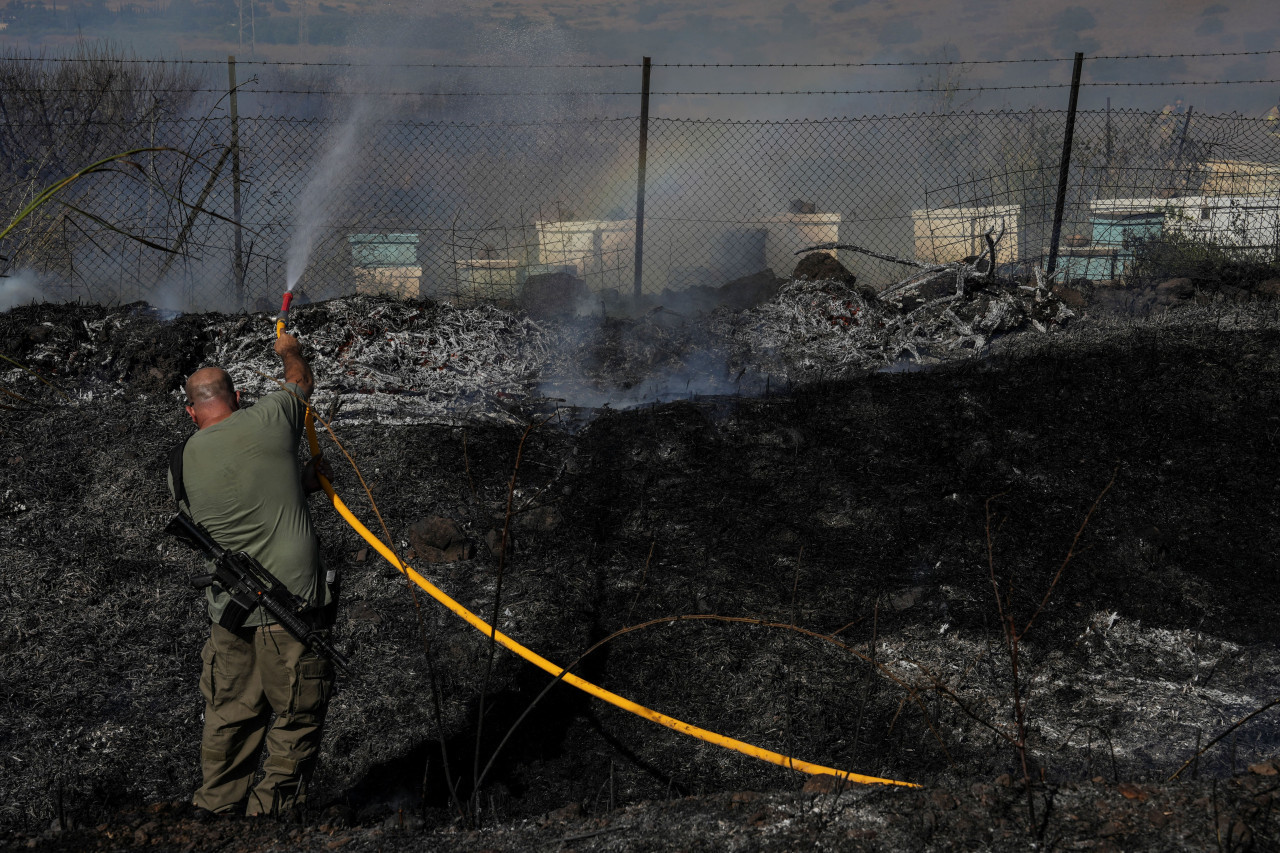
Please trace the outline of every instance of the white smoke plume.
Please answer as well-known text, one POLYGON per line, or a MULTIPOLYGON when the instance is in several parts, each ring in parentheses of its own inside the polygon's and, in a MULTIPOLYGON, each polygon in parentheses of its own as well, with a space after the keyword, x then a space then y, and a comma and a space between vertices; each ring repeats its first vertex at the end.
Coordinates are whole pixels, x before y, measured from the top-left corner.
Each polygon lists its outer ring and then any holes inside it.
POLYGON ((15 274, 0 278, 0 312, 22 305, 47 301, 40 277, 37 273, 29 270, 23 270, 15 274))

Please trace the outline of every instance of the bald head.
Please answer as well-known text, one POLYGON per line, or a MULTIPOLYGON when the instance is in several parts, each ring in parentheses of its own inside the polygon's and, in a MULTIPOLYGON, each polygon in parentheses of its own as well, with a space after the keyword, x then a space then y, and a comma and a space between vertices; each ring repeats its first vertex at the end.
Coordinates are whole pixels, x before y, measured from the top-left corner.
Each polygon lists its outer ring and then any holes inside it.
POLYGON ((205 367, 196 371, 187 379, 184 390, 188 399, 193 405, 220 397, 233 398, 235 391, 230 375, 223 369, 219 367, 205 367))
POLYGON ((187 380, 184 388, 188 401, 186 410, 198 427, 203 428, 218 422, 232 413, 238 408, 238 396, 230 376, 225 370, 219 367, 205 367, 194 372, 187 380))

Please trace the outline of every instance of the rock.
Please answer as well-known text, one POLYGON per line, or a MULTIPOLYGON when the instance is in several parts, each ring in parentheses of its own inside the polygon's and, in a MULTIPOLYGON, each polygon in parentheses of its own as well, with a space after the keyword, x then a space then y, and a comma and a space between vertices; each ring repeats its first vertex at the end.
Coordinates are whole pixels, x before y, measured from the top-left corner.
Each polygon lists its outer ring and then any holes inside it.
POLYGON ((1156 299, 1160 304, 1169 305, 1187 301, 1193 299, 1195 295, 1195 286, 1190 278, 1181 277, 1164 281, 1155 286, 1156 299))
POLYGON ((1219 849, 1226 850, 1244 850, 1252 847, 1253 835, 1249 826, 1242 820, 1224 814, 1217 817, 1217 838, 1221 839, 1219 849))
POLYGON ((48 341, 52 335, 54 330, 52 324, 37 324, 28 328, 26 334, 27 339, 33 343, 39 344, 48 341))
POLYGON ((548 813, 546 817, 546 822, 568 822, 582 817, 584 813, 582 805, 577 802, 571 802, 564 806, 548 813))
POLYGON ((821 794, 837 793, 851 787, 853 783, 848 780, 832 774, 818 774, 810 777, 803 785, 802 792, 806 793, 821 794))
POLYGON ((1250 292, 1244 288, 1232 285, 1223 285, 1219 288, 1219 292, 1225 300, 1235 302, 1247 302, 1250 298, 1250 292))
POLYGON ((519 302, 522 309, 532 317, 539 318, 547 318, 577 315, 582 305, 590 299, 590 292, 584 280, 565 272, 531 275, 526 281, 521 291, 519 302))
POLYGON ((1280 758, 1279 758, 1253 764, 1248 767, 1249 772, 1257 775, 1270 776, 1274 776, 1280 774, 1280 758))
POLYGON ((808 279, 814 281, 835 281, 853 285, 856 281, 856 276, 844 267, 836 258, 825 252, 819 251, 804 256, 797 264, 792 274, 793 279, 808 279))
POLYGON ((784 547, 791 547, 800 542, 801 538, 799 534, 796 530, 786 525, 776 525, 770 531, 768 535, 771 542, 776 545, 784 547))
POLYGON ((467 541, 451 544, 444 552, 444 562, 458 562, 473 559, 475 555, 475 549, 473 544, 467 541))
POLYGON ((1091 298, 1091 307, 1095 310, 1117 313, 1128 313, 1132 308, 1136 292, 1126 287, 1116 286, 1103 286, 1097 288, 1091 298))
POLYGON ((456 522, 449 518, 434 516, 421 519, 410 526, 407 536, 417 559, 423 562, 432 564, 457 562, 472 559, 475 553, 474 545, 468 540, 456 522))
POLYGON ((347 619, 352 622, 365 623, 372 625, 380 625, 383 621, 381 616, 368 602, 357 601, 344 606, 344 610, 338 612, 344 612, 347 619))
POLYGON ((552 506, 536 506, 517 516, 516 525, 520 529, 538 532, 549 532, 558 528, 563 522, 563 515, 558 509, 552 506))
POLYGON ((444 550, 457 543, 465 542, 466 538, 458 524, 449 518, 437 516, 424 518, 410 525, 407 535, 411 545, 419 551, 426 547, 444 550))
POLYGON ((889 605, 895 611, 899 612, 907 610, 916 605, 923 599, 925 592, 924 587, 911 587, 892 594, 889 598, 889 605))
POLYGON ((939 790, 935 790, 930 794, 930 798, 935 807, 944 811, 948 811, 956 809, 959 804, 958 800, 952 795, 944 791, 939 790))
POLYGON ((771 270, 766 269, 756 273, 733 280, 723 285, 718 289, 716 303, 735 310, 741 310, 754 307, 775 297, 785 280, 777 277, 771 270))
POLYGON ((1254 291, 1255 295, 1265 298, 1273 299, 1280 297, 1280 278, 1273 278, 1261 282, 1255 286, 1254 291))
POLYGON ((1086 307, 1087 299, 1085 295, 1079 290, 1067 285, 1059 284, 1052 286, 1051 290, 1052 294, 1068 307, 1076 310, 1080 310, 1086 307))
POLYGON ((1146 790, 1132 783, 1124 782, 1118 785, 1117 790, 1127 799, 1135 799, 1141 802, 1147 801, 1149 795, 1146 790))
POLYGON ((335 804, 325 809, 320 816, 323 823, 332 827, 346 827, 354 824, 356 817, 355 811, 351 806, 343 804, 335 804))
MULTIPOLYGON (((485 536, 485 544, 491 554, 496 557, 502 557, 502 531, 498 529, 491 529, 485 536)), ((514 544, 508 536, 507 547, 509 557, 514 545, 514 544)))
POLYGON ((415 549, 416 555, 420 562, 431 564, 436 564, 460 562, 474 558, 474 546, 470 543, 465 541, 451 545, 447 548, 441 549, 426 545, 415 549))

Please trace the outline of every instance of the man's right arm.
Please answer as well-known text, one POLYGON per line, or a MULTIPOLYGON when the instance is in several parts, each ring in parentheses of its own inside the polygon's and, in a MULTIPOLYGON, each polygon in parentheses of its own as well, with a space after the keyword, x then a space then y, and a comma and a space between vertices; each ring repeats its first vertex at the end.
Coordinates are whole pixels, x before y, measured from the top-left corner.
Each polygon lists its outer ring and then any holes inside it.
POLYGON ((300 344, 295 336, 286 332, 280 334, 275 341, 274 350, 282 358, 285 382, 297 384, 301 396, 309 399, 314 387, 314 377, 308 365, 302 356, 300 344))

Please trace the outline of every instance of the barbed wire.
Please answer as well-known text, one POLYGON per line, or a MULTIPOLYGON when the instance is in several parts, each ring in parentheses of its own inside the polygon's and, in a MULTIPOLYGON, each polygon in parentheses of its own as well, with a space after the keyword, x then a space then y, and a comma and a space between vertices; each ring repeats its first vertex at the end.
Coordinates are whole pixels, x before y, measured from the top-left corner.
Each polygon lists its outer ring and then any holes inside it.
MULTIPOLYGON (((240 87, 241 95, 320 95, 328 97, 407 97, 428 99, 457 98, 547 97, 552 98, 579 97, 640 97, 643 92, 632 90, 583 91, 563 90, 549 91, 527 90, 498 92, 478 91, 437 92, 422 90, 265 89, 240 87)), ((976 86, 825 90, 669 90, 650 91, 650 97, 727 96, 822 96, 898 94, 938 94, 943 93, 1070 89, 1071 83, 1056 83, 976 86)), ((1219 80, 1151 82, 1125 81, 1081 81, 1081 87, 1177 87, 1255 85, 1272 85, 1280 83, 1280 79, 1252 79, 1248 80, 1219 80)), ((196 94, 225 94, 226 88, 200 87, 175 87, 164 90, 169 93, 196 94)), ((87 89, 55 89, 45 88, 21 90, 10 87, 10 91, 36 91, 52 94, 91 94, 87 89)))
MULTIPOLYGON (((877 89, 852 90, 736 91, 652 91, 650 96, 767 96, 890 94, 916 94, 970 92, 984 92, 1047 89, 1070 89, 1072 83, 1063 83, 931 88, 877 89)), ((1280 84, 1280 79, 1257 79, 1252 80, 1206 81, 1137 82, 1081 82, 1081 87, 1146 87, 1167 86, 1172 87, 1264 84, 1280 84)), ((640 94, 636 93, 609 93, 614 94, 640 94)))
MULTIPOLYGON (((312 67, 385 69, 408 68, 459 69, 508 69, 515 70, 538 69, 596 69, 641 68, 643 63, 581 64, 510 64, 482 63, 372 63, 317 61, 286 61, 236 58, 237 66, 251 65, 279 67, 312 67)), ((88 61, 101 61, 117 64, 141 64, 206 65, 224 67, 229 63, 227 59, 207 60, 153 58, 110 58, 101 60, 78 57, 1 57, 0 62, 6 61, 40 63, 76 63, 88 61)))
MULTIPOLYGON (((887 62, 812 63, 654 63, 651 67, 660 68, 818 68, 839 67, 843 68, 988 65, 1074 62, 1074 56, 1052 57, 976 60, 930 60, 887 62)), ((1084 56, 1085 60, 1143 60, 1148 59, 1232 57, 1280 54, 1280 50, 1253 51, 1187 54, 1157 54, 1084 56)))
MULTIPOLYGON (((565 69, 634 69, 643 67, 641 62, 623 63, 538 63, 520 64, 486 63, 375 63, 324 61, 290 61, 236 58, 237 65, 253 65, 267 67, 362 68, 377 69, 475 69, 498 70, 565 69)), ((1075 56, 973 60, 929 60, 882 62, 781 63, 651 63, 652 68, 719 68, 734 69, 755 68, 768 69, 791 68, 854 68, 993 65, 1073 62, 1075 56)), ((1132 60, 1216 58, 1277 55, 1280 49, 1267 50, 1195 53, 1087 55, 1085 60, 1128 61, 1132 60)), ((226 66, 227 60, 206 60, 151 58, 111 58, 104 61, 116 64, 161 64, 226 66)), ((39 63, 78 63, 87 61, 84 57, 11 56, 0 61, 39 63)))
MULTIPOLYGON (((596 117, 566 118, 542 121, 489 121, 483 122, 450 120, 428 121, 409 119, 390 119, 366 122, 370 126, 477 128, 506 128, 510 129, 588 125, 592 126, 638 121, 638 116, 604 116, 596 117)), ((119 129, 122 124, 117 120, 103 119, 76 120, 72 119, 34 119, 5 121, 4 127, 11 129, 71 127, 78 128, 102 128, 119 129)), ((326 117, 302 118, 294 116, 266 115, 238 115, 238 121, 244 123, 265 122, 271 124, 300 125, 323 125, 339 123, 341 119, 326 117)), ((172 125, 198 125, 214 122, 223 123, 230 120, 229 116, 221 115, 209 118, 172 117, 141 118, 133 121, 131 126, 172 125)), ((652 121, 664 121, 655 117, 652 121)))

